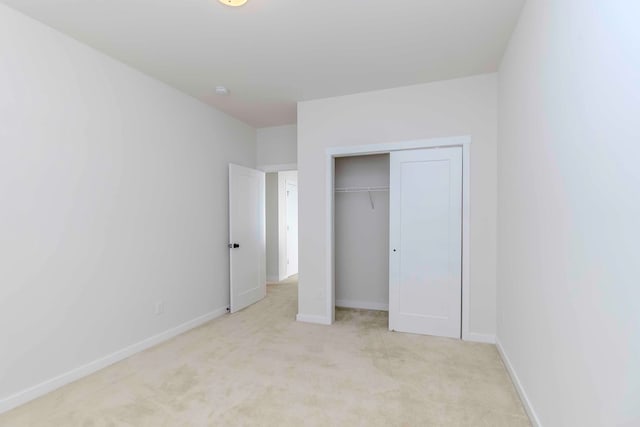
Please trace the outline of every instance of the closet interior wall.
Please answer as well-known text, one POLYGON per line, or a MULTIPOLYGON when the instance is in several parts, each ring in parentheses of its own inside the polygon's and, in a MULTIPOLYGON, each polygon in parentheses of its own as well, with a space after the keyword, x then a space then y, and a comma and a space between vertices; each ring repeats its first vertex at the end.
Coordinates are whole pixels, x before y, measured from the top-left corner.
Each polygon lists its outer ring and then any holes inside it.
POLYGON ((335 284, 336 306, 341 307, 381 310, 388 310, 389 296, 389 155, 385 154, 335 158, 335 284))

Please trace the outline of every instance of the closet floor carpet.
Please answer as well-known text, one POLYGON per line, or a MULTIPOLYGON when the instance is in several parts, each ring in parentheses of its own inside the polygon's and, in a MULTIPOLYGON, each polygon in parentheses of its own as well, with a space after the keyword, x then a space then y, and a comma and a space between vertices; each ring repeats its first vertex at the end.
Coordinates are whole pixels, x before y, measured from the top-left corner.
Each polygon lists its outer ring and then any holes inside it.
POLYGON ((337 309, 336 323, 331 327, 299 323, 294 320, 297 309, 297 284, 290 282, 269 286, 266 299, 238 313, 222 317, 62 388, 0 416, 0 426, 374 426, 530 426, 520 401, 494 346, 433 337, 388 332, 386 312, 337 309))

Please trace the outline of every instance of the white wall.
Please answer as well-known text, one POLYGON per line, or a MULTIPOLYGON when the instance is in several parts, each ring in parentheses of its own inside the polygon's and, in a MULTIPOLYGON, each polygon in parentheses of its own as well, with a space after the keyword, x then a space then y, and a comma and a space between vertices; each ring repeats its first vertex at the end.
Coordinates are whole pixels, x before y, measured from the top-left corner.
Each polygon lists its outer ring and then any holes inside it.
POLYGON ((267 265, 266 269, 268 282, 279 282, 279 208, 278 206, 279 200, 278 175, 277 171, 272 173, 267 173, 265 181, 266 193, 265 201, 266 207, 266 259, 267 265))
POLYGON ((437 137, 470 135, 472 139, 471 150, 471 203, 470 332, 490 336, 495 333, 496 231, 496 163, 497 123, 496 74, 490 74, 466 78, 298 103, 298 159, 300 198, 300 249, 299 316, 329 318, 326 301, 327 266, 326 229, 328 216, 326 194, 326 147, 384 143, 437 137))
MULTIPOLYGON (((363 192, 336 193, 334 206, 335 212, 335 290, 336 306, 345 307, 388 310, 389 296, 389 191, 370 193, 375 205, 372 209, 369 193, 363 192)), ((358 187, 389 187, 390 173, 389 155, 352 156, 335 159, 335 188, 358 187)))
POLYGON ((297 162, 297 129, 296 125, 281 126, 262 128, 257 129, 257 164, 259 168, 281 165, 295 165, 297 162))
POLYGON ((228 305, 228 221, 227 217, 228 161, 255 167, 255 130, 0 4, 0 211, 0 411, 20 402, 21 391, 198 317, 218 313, 228 305), (154 317, 154 303, 164 300, 164 314, 154 317))
POLYGON ((500 69, 499 84, 500 131, 499 152, 499 236, 498 339, 540 423, 545 426, 640 426, 640 253, 637 246, 640 236, 640 126, 640 48, 640 3, 628 1, 539 0, 527 2, 500 69))
POLYGON ((287 223, 286 194, 286 183, 288 182, 298 183, 298 171, 284 171, 278 173, 278 190, 279 236, 279 253, 278 257, 279 263, 279 280, 283 280, 288 277, 287 260, 288 255, 287 254, 288 249, 287 244, 287 232, 286 227, 287 223))

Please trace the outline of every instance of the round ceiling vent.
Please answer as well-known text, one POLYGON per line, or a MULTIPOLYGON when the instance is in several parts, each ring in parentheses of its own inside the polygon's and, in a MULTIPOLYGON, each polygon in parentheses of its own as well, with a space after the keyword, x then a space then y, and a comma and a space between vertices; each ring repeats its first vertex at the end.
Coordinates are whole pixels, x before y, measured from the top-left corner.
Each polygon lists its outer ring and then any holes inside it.
POLYGON ((215 92, 217 95, 226 96, 230 94, 230 91, 224 86, 216 86, 215 88, 215 92))

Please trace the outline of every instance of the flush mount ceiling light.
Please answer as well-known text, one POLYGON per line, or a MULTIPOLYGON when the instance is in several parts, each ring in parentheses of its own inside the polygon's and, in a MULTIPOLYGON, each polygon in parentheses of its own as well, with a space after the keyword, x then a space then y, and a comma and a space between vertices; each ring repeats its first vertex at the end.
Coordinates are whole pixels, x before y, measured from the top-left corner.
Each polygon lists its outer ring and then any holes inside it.
POLYGON ((218 0, 222 3, 228 6, 235 7, 241 6, 245 4, 248 1, 246 0, 218 0))

